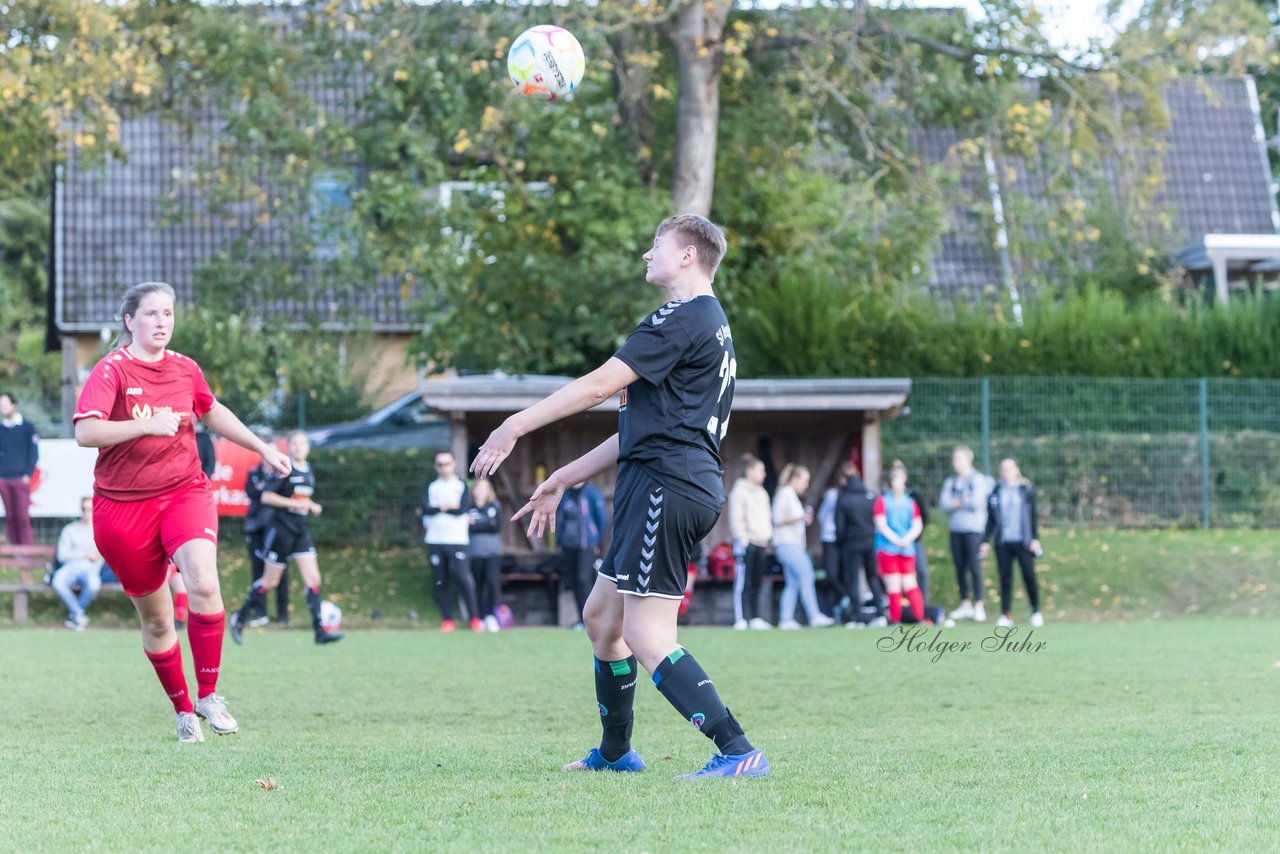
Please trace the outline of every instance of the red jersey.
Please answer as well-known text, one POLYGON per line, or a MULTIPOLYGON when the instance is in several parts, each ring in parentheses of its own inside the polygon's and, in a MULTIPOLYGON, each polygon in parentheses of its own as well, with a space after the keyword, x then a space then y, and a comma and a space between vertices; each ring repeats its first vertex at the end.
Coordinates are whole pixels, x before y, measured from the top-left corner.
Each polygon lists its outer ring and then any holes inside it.
POLYGON ((162 495, 202 475, 195 439, 194 420, 209 412, 217 402, 199 366, 191 358, 166 350, 159 362, 142 361, 121 347, 97 362, 79 397, 72 423, 89 416, 108 421, 144 420, 159 411, 172 410, 182 417, 176 437, 148 436, 100 449, 95 468, 95 494, 118 501, 136 501, 162 495))

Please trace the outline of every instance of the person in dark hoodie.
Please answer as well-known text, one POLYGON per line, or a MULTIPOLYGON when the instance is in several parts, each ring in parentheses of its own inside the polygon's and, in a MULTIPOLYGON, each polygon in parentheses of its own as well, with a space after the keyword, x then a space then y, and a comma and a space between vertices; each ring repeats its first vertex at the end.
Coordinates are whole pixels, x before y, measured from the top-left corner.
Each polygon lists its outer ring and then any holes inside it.
POLYGON ((1005 627, 1013 625, 1011 613, 1012 599, 1012 566, 1014 559, 1018 562, 1032 612, 1030 622, 1031 627, 1043 626, 1043 617, 1040 611, 1038 586, 1035 574, 1035 558, 1042 552, 1038 536, 1038 523, 1035 492, 1033 486, 1023 478, 1015 460, 1007 458, 1000 463, 1000 483, 988 499, 988 520, 980 554, 985 556, 991 548, 987 541, 994 537, 996 557, 999 576, 1002 614, 996 625, 1005 627))
MULTIPOLYGON (((883 588, 876 571, 874 547, 875 542, 874 507, 876 496, 863 482, 856 466, 846 462, 840 472, 845 481, 837 501, 835 514, 836 540, 840 554, 842 586, 846 591, 858 591, 859 573, 864 577, 876 610, 875 624, 883 625, 884 618, 882 608, 883 588)), ((862 623, 855 619, 859 613, 858 603, 841 601, 841 615, 853 614, 855 618, 847 623, 851 627, 861 627, 862 623)))

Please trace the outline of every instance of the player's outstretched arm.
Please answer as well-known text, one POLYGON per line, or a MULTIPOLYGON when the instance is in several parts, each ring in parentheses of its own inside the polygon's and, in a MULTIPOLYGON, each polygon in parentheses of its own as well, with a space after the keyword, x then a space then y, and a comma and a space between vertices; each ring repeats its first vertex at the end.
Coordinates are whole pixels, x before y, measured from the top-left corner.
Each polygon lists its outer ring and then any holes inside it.
POLYGON ((528 532, 531 539, 539 538, 548 527, 554 533, 556 513, 562 496, 566 489, 611 468, 616 464, 619 448, 619 437, 616 433, 598 446, 572 462, 550 474, 545 481, 536 488, 528 503, 513 515, 512 520, 517 520, 526 515, 530 516, 528 532))
POLYGON ((249 450, 258 453, 268 467, 286 476, 292 468, 288 455, 277 448, 264 442, 243 424, 231 410, 219 403, 215 403, 212 409, 203 416, 202 421, 210 430, 249 450))
POLYGON ((585 411, 606 401, 639 378, 632 368, 614 356, 600 367, 563 387, 532 406, 507 418, 500 427, 493 431, 471 465, 471 471, 478 476, 491 476, 510 454, 519 438, 534 430, 576 413, 585 411))

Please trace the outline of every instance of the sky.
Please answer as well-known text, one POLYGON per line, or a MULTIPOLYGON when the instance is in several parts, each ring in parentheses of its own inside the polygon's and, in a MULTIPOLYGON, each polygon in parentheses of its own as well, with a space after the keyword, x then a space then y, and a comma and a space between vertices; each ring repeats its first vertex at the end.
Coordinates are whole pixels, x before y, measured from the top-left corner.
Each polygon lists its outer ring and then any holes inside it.
MULTIPOLYGON (((1055 46, 1064 50, 1079 50, 1085 47, 1091 34, 1106 36, 1110 31, 1103 23, 1103 12, 1108 0, 1037 0, 1036 4, 1045 16, 1046 23, 1045 34, 1055 46)), ((927 7, 964 7, 974 19, 982 17, 982 8, 979 0, 913 0, 913 5, 927 7)), ((1122 17, 1127 12, 1131 15, 1139 4, 1139 0, 1125 0, 1121 12, 1122 17)))

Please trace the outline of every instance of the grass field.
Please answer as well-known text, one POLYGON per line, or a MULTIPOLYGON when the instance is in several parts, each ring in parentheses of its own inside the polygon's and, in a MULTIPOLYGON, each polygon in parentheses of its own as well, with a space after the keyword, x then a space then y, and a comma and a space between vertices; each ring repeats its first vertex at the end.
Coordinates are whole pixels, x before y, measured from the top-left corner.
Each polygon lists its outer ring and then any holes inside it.
POLYGON ((579 632, 527 630, 488 635, 358 630, 336 647, 316 648, 304 632, 250 632, 245 648, 227 646, 221 690, 241 722, 241 734, 178 746, 169 709, 132 631, 6 631, 0 638, 0 850, 616 851, 1031 850, 1274 850, 1280 835, 1280 624, 1264 619, 1186 618, 1094 624, 1053 622, 1034 633, 1040 651, 984 651, 976 644, 993 630, 965 624, 942 637, 976 646, 943 654, 877 649, 889 631, 734 632, 726 629, 687 630, 681 638, 706 666, 754 741, 767 751, 775 773, 765 780, 677 782, 671 776, 701 767, 712 751, 645 681, 638 694, 636 746, 652 766, 644 775, 562 774, 560 764, 582 754, 598 734, 587 643, 579 632), (270 774, 280 787, 272 792, 254 783, 270 774))

